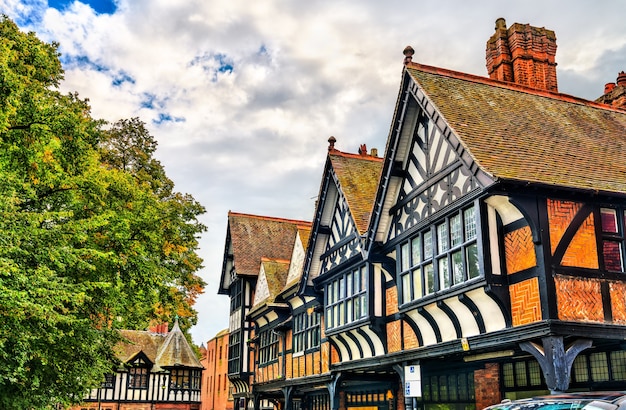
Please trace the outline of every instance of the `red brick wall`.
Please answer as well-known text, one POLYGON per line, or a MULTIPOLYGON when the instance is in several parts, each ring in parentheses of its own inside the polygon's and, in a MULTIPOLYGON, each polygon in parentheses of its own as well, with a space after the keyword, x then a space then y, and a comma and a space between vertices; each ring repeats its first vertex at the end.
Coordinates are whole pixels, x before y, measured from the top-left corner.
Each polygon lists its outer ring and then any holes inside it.
POLYGON ((499 366, 497 363, 487 363, 484 369, 476 370, 474 374, 475 395, 476 401, 476 409, 482 409, 490 405, 498 403, 502 400, 500 393, 499 366))

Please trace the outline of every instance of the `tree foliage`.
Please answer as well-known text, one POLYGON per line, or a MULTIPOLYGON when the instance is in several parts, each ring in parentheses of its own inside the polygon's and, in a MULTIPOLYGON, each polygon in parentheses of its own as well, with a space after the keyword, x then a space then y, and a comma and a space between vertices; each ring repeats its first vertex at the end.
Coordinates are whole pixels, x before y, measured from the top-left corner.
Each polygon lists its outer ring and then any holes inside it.
POLYGON ((204 284, 196 274, 201 265, 197 250, 197 237, 206 228, 196 219, 205 209, 190 196, 175 192, 160 163, 153 157, 157 144, 139 119, 123 120, 111 125, 92 118, 88 102, 75 94, 63 95, 57 90, 63 75, 56 44, 43 43, 32 33, 24 33, 5 15, 0 20, 0 408, 43 408, 77 402, 90 387, 97 386, 116 363, 112 349, 117 340, 117 329, 143 329, 151 322, 180 316, 183 327, 188 327, 197 320, 193 305, 204 284))

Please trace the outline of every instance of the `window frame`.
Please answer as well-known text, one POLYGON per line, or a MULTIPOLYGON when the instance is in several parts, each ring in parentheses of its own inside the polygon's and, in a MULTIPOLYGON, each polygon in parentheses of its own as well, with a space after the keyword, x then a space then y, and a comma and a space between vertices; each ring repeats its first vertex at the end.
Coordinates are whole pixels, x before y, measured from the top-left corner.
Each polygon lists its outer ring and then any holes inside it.
POLYGON ((258 361, 260 366, 268 364, 274 362, 278 360, 278 345, 279 341, 277 332, 272 329, 266 329, 259 332, 259 357, 258 361))
POLYGON ((238 373, 242 370, 241 366, 242 354, 241 352, 242 348, 242 330, 240 329, 235 331, 234 331, 229 334, 229 343, 227 351, 228 353, 228 374, 234 374, 238 373))
POLYGON ((138 365, 131 365, 128 369, 127 389, 132 389, 147 390, 149 387, 149 379, 150 371, 149 367, 144 364, 140 364, 138 365))
POLYGON ((440 292, 445 291, 483 276, 481 247, 480 218, 481 219, 479 201, 473 201, 438 219, 401 241, 396 246, 397 259, 396 263, 399 288, 399 305, 405 305, 440 292))
POLYGON ((305 352, 319 347, 321 340, 321 332, 320 328, 321 320, 321 313, 313 311, 309 314, 307 310, 294 314, 293 321, 293 352, 296 353, 305 352))
POLYGON ((598 223, 600 234, 598 244, 598 252, 601 259, 601 269, 609 272, 618 273, 622 273, 626 272, 626 240, 625 236, 626 224, 626 208, 615 206, 599 206, 597 209, 598 223), (619 256, 619 269, 615 269, 614 266, 610 266, 606 245, 610 243, 617 245, 617 250, 612 249, 613 254, 619 256), (614 216, 614 230, 608 230, 606 224, 607 220, 603 217, 611 212, 614 216))
POLYGON ((324 309, 325 329, 330 330, 341 328, 356 323, 366 320, 369 316, 369 279, 370 277, 368 264, 361 264, 342 274, 338 275, 324 285, 324 309))

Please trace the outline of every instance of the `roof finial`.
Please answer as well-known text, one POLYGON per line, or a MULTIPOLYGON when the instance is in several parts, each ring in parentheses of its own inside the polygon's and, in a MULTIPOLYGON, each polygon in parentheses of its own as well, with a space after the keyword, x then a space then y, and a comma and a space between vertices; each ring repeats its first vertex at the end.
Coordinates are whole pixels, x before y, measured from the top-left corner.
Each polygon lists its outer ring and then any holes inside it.
POLYGON ((328 140, 329 144, 328 149, 328 151, 333 151, 335 150, 334 145, 336 141, 336 138, 334 136, 330 136, 328 140))
POLYGON ((412 58, 414 54, 414 50, 411 46, 407 46, 403 51, 404 56, 405 56, 403 64, 406 65, 412 62, 412 58))

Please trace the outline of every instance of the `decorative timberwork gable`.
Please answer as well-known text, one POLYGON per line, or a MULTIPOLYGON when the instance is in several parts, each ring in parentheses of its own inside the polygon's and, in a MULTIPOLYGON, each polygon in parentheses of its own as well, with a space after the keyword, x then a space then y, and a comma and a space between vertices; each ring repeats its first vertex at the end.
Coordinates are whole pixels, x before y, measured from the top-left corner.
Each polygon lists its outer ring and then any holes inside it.
POLYGON ((335 267, 361 252, 362 247, 360 239, 346 201, 344 197, 340 196, 336 204, 332 222, 330 228, 330 233, 325 252, 322 256, 322 274, 335 267))
MULTIPOLYGON (((471 166, 467 164, 469 156, 463 156, 465 150, 451 131, 434 111, 433 105, 428 105, 432 113, 420 106, 415 124, 403 124, 403 128, 408 127, 414 129, 411 141, 407 141, 408 145, 407 158, 403 161, 404 167, 401 173, 403 179, 399 186, 397 201, 390 210, 392 220, 388 239, 393 239, 423 220, 436 214, 464 196, 482 187, 471 166), (440 121, 434 120, 430 115, 435 115, 440 121)), ((413 91, 420 94, 419 89, 413 91)))

